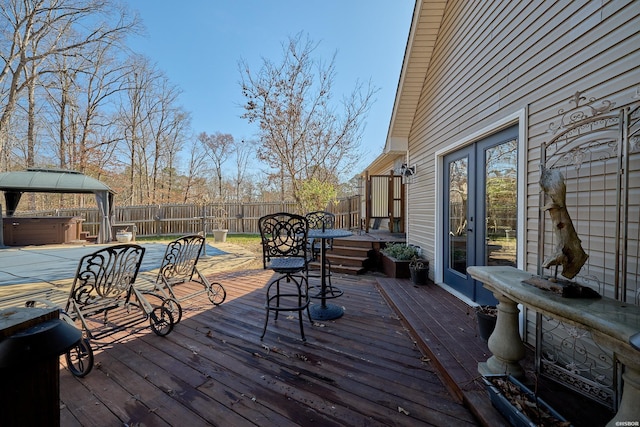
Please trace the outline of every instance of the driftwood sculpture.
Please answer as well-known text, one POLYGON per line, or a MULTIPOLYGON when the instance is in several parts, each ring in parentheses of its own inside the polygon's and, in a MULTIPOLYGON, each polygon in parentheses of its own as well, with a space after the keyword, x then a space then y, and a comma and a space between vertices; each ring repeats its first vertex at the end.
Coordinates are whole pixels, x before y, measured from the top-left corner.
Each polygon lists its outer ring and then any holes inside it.
POLYGON ((566 188, 564 177, 560 171, 551 169, 547 169, 543 167, 541 173, 540 184, 542 189, 550 199, 549 203, 542 208, 549 212, 557 242, 555 253, 547 258, 543 264, 544 268, 560 265, 563 267, 562 275, 567 278, 571 279, 576 276, 586 261, 588 257, 581 245, 581 240, 579 239, 565 205, 566 201, 566 188))

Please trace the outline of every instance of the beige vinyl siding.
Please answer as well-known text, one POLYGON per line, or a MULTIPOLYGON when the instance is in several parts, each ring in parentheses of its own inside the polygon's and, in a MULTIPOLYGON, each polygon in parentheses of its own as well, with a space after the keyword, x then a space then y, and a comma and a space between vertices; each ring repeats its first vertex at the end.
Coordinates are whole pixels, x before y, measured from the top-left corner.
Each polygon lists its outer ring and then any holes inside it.
MULTIPOLYGON (((537 263, 540 143, 549 139, 548 127, 576 90, 584 91, 586 97, 609 98, 621 105, 629 104, 640 82, 640 59, 638 37, 640 29, 640 2, 626 1, 606 2, 590 1, 564 2, 515 2, 506 0, 489 2, 452 1, 447 3, 438 38, 424 82, 409 138, 410 163, 417 163, 418 174, 408 187, 409 242, 422 246, 429 257, 435 256, 436 208, 442 201, 436 200, 436 152, 446 149, 507 116, 526 108, 528 112, 528 132, 519 147, 527 147, 526 204, 525 242, 526 254, 522 254, 527 271, 536 271, 537 263)), ((600 257, 594 248, 594 259, 600 264, 600 257)), ((608 230, 588 230, 596 235, 608 230)))
MULTIPOLYGON (((448 1, 441 22, 437 40, 430 56, 408 140, 410 163, 417 165, 417 174, 407 188, 408 242, 421 246, 427 257, 432 261, 442 256, 442 248, 434 246, 438 240, 438 215, 442 202, 438 199, 438 156, 474 142, 472 136, 506 125, 505 118, 525 114, 519 145, 525 156, 525 170, 519 170, 519 179, 525 181, 524 208, 517 218, 523 231, 519 266, 536 273, 541 256, 553 253, 555 243, 547 215, 542 215, 545 226, 543 254, 539 254, 540 226, 540 172, 541 146, 554 138, 549 127, 557 127, 563 111, 573 108, 570 101, 578 91, 588 100, 610 100, 620 108, 640 101, 640 1, 454 1, 448 1)), ((617 155, 604 160, 589 161, 577 168, 573 165, 562 168, 568 189, 566 202, 575 227, 589 258, 581 273, 581 280, 610 284, 616 281, 615 253, 617 225, 617 155)), ((635 142, 630 158, 628 177, 628 228, 620 239, 628 245, 626 291, 627 301, 640 305, 640 264, 640 142, 635 142)), ((600 355, 601 371, 595 373, 611 383, 615 377, 612 355, 589 342, 586 353, 600 355)), ((526 310, 525 342, 535 343, 535 313, 526 310)), ((613 286, 597 287, 605 296, 612 296, 613 286)), ((554 328, 554 320, 540 322, 542 328, 554 328)), ((557 337, 566 337, 567 331, 558 326, 557 337)), ((415 91, 414 86, 400 89, 415 91)))

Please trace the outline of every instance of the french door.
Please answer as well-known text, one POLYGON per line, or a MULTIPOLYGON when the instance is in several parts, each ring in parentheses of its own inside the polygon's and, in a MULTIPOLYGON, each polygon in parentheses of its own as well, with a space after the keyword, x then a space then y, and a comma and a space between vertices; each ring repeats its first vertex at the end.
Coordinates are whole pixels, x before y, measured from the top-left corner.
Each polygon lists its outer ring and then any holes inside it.
POLYGON ((497 301, 482 285, 467 274, 466 270, 467 266, 490 265, 509 265, 516 266, 517 192, 517 148, 518 127, 514 126, 492 135, 478 142, 445 156, 444 161, 444 186, 443 197, 444 219, 443 236, 444 248, 443 259, 444 271, 443 278, 445 283, 479 304, 495 305, 497 301))

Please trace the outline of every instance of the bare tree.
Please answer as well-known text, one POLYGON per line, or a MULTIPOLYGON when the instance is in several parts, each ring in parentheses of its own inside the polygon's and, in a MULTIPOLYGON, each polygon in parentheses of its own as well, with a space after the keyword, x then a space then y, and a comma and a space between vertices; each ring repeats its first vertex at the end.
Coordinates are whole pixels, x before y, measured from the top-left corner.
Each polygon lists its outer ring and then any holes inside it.
POLYGON ((4 167, 6 168, 8 133, 8 127, 22 91, 33 84, 33 80, 38 78, 43 71, 38 69, 38 65, 47 58, 58 55, 72 55, 82 48, 86 48, 103 42, 118 43, 121 37, 135 29, 138 19, 129 17, 125 10, 117 8, 116 4, 109 0, 60 0, 56 1, 38 0, 6 0, 0 3, 0 28, 4 29, 0 34, 0 97, 4 100, 0 109, 0 156, 5 162, 4 167))
POLYGON ((174 175, 174 163, 177 152, 182 149, 190 126, 190 117, 178 104, 181 91, 169 82, 168 78, 145 57, 139 55, 131 58, 132 72, 127 75, 126 89, 123 91, 117 121, 120 125, 124 140, 122 147, 122 160, 128 175, 128 189, 125 196, 133 203, 150 203, 155 204, 160 200, 168 200, 170 196, 171 179, 174 175))
MULTIPOLYGON (((188 116, 178 104, 178 98, 181 92, 177 87, 171 84, 165 75, 156 78, 153 96, 147 96, 149 114, 147 114, 148 128, 151 134, 153 147, 153 152, 151 158, 150 176, 151 180, 151 194, 148 202, 155 204, 158 200, 158 190, 164 186, 160 178, 165 167, 172 166, 175 153, 181 149, 185 139, 183 133, 188 125, 188 116)), ((169 180, 166 190, 169 191, 171 174, 169 180)))
POLYGON ((206 168, 205 146, 197 139, 192 142, 189 148, 188 169, 186 172, 186 184, 183 192, 184 196, 183 203, 186 203, 192 195, 193 188, 196 188, 196 182, 203 174, 206 168))
MULTIPOLYGON (((167 129, 164 160, 161 166, 163 171, 163 179, 161 184, 165 191, 166 197, 166 201, 169 202, 173 200, 172 194, 174 189, 175 181, 178 177, 175 166, 177 157, 188 140, 185 135, 190 128, 191 122, 190 115, 180 107, 173 107, 171 124, 167 129)), ((182 192, 180 192, 176 200, 181 200, 182 192)))
POLYGON ((217 132, 211 135, 206 134, 206 131, 198 135, 198 139, 205 147, 207 153, 212 160, 217 180, 219 202, 223 200, 223 195, 222 166, 230 156, 234 149, 235 143, 232 135, 228 134, 224 134, 217 132))
POLYGON ((236 173, 234 178, 235 194, 236 201, 239 202, 242 200, 241 194, 241 190, 247 176, 247 169, 251 155, 255 152, 256 143, 253 141, 248 141, 242 140, 241 143, 235 145, 235 161, 236 173))
POLYGON ((124 137, 125 147, 124 155, 126 159, 122 159, 128 170, 128 187, 126 197, 131 205, 142 201, 144 189, 140 178, 147 173, 145 156, 148 131, 144 128, 147 122, 146 94, 151 91, 152 82, 157 76, 156 71, 152 69, 147 59, 141 56, 133 58, 132 62, 134 71, 127 76, 127 81, 122 102, 120 103, 119 120, 124 137))
POLYGON ((258 158, 268 164, 280 178, 281 187, 291 186, 293 198, 300 204, 300 187, 303 181, 314 178, 322 182, 330 182, 334 184, 345 175, 352 175, 351 170, 360 155, 359 148, 363 127, 363 121, 369 109, 376 91, 370 84, 366 87, 357 81, 354 91, 342 99, 341 112, 332 100, 335 74, 335 56, 326 64, 311 57, 317 45, 299 35, 289 38, 288 43, 283 44, 283 58, 278 64, 264 58, 261 69, 254 75, 244 59, 240 63, 242 95, 246 98, 243 117, 259 125, 260 146, 257 151, 258 158))
POLYGON ((52 137, 58 144, 57 152, 59 166, 63 168, 72 168, 79 171, 96 173, 106 165, 98 161, 103 151, 108 149, 107 145, 115 144, 121 137, 107 138, 106 128, 111 126, 111 118, 106 113, 108 103, 118 91, 123 90, 124 77, 131 72, 130 65, 121 63, 116 59, 113 46, 108 44, 98 44, 91 51, 73 57, 57 56, 52 67, 55 71, 46 86, 48 100, 52 108, 52 115, 58 119, 50 121, 56 124, 55 129, 51 131, 52 137))

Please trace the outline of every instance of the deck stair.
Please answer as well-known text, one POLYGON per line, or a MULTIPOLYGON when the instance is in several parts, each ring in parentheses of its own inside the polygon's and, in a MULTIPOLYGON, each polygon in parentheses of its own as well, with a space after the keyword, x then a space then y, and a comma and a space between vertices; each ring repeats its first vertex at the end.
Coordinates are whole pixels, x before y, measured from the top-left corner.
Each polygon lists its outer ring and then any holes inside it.
MULTIPOLYGON (((327 258, 330 260, 333 272, 338 273, 354 275, 363 274, 376 268, 376 254, 380 247, 380 242, 376 241, 346 238, 334 239, 332 250, 327 251, 327 258)), ((310 264, 312 269, 319 269, 319 262, 314 262, 310 264)))

